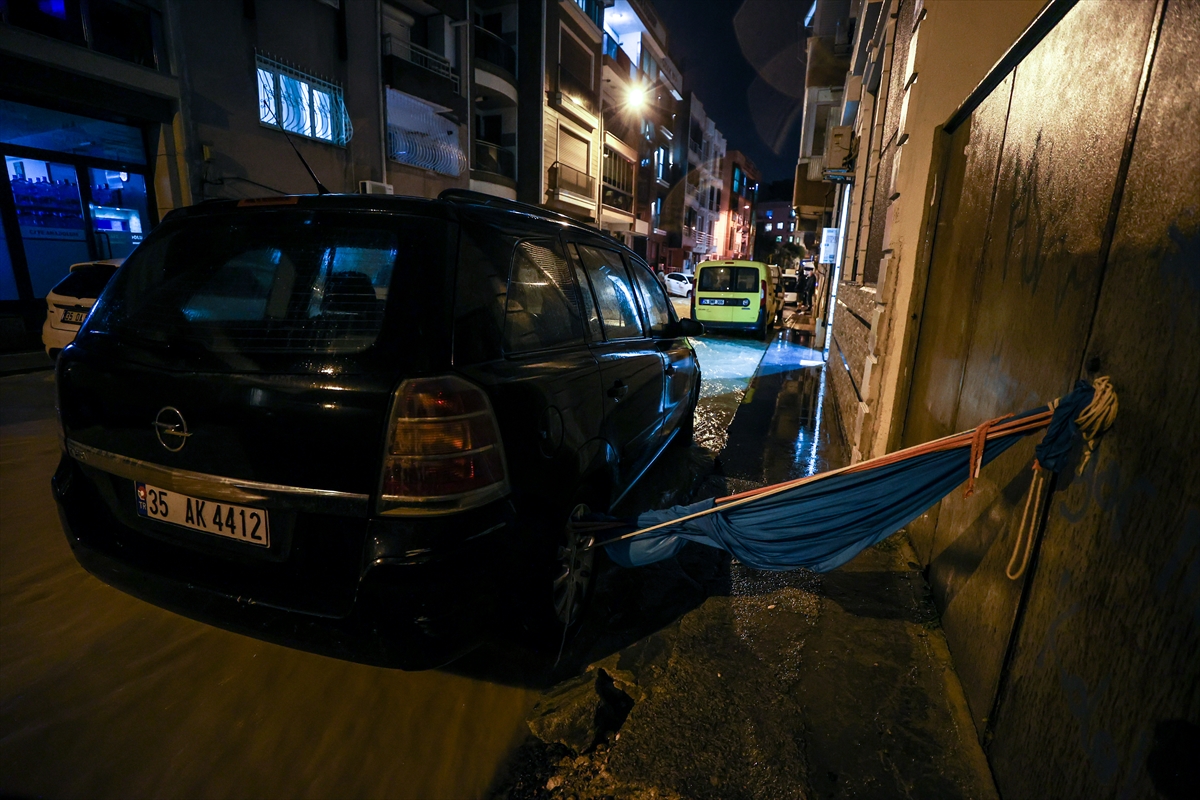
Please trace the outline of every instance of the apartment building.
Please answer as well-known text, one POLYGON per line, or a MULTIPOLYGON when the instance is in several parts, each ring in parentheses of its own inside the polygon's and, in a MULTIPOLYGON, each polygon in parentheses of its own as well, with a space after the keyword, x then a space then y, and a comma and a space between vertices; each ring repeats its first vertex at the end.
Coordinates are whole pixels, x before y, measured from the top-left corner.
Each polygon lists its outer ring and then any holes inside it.
POLYGON ((721 259, 752 259, 756 235, 756 208, 760 175, 752 161, 741 151, 729 150, 722 162, 720 186, 727 199, 718 219, 716 238, 719 246, 715 257, 721 259))
POLYGON ((305 163, 332 192, 368 191, 432 197, 449 188, 466 188, 544 206, 600 227, 655 263, 681 268, 718 253, 716 227, 729 196, 721 177, 725 141, 694 95, 684 96, 682 77, 668 54, 668 33, 648 0, 205 0, 90 0, 86 3, 8 0, 0 5, 0 146, 6 163, 0 182, 0 346, 19 347, 36 340, 45 294, 76 261, 127 255, 168 210, 212 198, 241 198, 315 191, 305 163))
POLYGON ((649 0, 615 0, 605 11, 604 68, 606 147, 618 153, 605 152, 607 159, 618 158, 615 162, 606 160, 602 228, 618 235, 652 265, 666 264, 670 235, 665 227, 669 197, 681 174, 675 146, 678 104, 682 99, 682 76, 669 55, 668 33, 649 0), (629 175, 629 166, 621 162, 630 156, 633 160, 632 228, 626 228, 615 203, 630 202, 619 182, 629 175), (622 154, 618 142, 630 148, 622 154))
POLYGON ((672 159, 678 166, 678 180, 673 184, 665 205, 665 229, 670 233, 665 262, 671 269, 691 273, 698 262, 716 257, 719 248, 716 233, 723 199, 729 196, 722 182, 722 164, 726 151, 726 140, 706 113, 699 97, 690 90, 685 92, 679 107, 672 159))
POLYGON ((790 199, 767 199, 758 201, 755 210, 755 247, 753 251, 755 260, 772 261, 774 252, 784 245, 802 243, 803 231, 797 231, 797 216, 790 199))

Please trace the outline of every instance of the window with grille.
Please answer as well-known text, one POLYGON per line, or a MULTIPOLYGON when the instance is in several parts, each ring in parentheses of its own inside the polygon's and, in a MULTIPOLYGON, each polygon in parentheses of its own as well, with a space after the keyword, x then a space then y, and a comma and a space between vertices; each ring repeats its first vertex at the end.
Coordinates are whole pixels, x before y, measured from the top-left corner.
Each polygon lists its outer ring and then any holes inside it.
POLYGON ((259 115, 261 124, 327 143, 345 146, 352 136, 352 127, 345 106, 341 87, 333 83, 311 76, 259 53, 256 57, 259 115))

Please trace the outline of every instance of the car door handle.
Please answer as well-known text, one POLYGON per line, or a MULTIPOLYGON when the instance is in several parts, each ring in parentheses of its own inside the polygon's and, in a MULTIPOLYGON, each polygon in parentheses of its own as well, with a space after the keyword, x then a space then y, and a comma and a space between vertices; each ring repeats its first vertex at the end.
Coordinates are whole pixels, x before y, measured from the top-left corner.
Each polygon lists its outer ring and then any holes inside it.
POLYGON ((625 396, 628 391, 628 386, 623 383, 622 381, 618 380, 608 389, 607 394, 610 398, 619 399, 625 396))
POLYGON ((677 370, 676 366, 674 364, 670 364, 666 366, 665 371, 666 375, 670 376, 676 374, 677 370))

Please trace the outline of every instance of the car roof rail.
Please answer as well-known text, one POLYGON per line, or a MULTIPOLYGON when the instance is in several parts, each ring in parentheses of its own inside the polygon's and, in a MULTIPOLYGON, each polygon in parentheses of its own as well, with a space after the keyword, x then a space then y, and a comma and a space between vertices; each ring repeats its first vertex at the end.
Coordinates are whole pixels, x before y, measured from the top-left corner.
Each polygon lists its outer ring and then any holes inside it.
POLYGON ((456 188, 444 189, 439 195, 437 199, 452 202, 460 202, 465 204, 478 205, 519 212, 558 222, 563 222, 585 228, 590 227, 574 218, 539 206, 475 191, 456 188))

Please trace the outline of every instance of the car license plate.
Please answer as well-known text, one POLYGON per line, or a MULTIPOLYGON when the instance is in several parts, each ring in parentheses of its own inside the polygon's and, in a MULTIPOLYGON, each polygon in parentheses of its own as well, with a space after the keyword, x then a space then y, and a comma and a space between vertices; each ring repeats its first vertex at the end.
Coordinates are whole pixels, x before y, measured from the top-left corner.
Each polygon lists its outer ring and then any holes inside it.
POLYGON ((70 324, 82 324, 86 317, 86 311, 82 310, 64 310, 62 316, 62 322, 70 324))
POLYGON ((267 510, 192 497, 143 483, 138 481, 135 486, 137 508, 139 515, 198 531, 241 541, 258 546, 268 547, 270 543, 267 510))
POLYGON ((720 298, 703 298, 699 301, 701 305, 721 306, 725 305, 725 300, 720 298))

